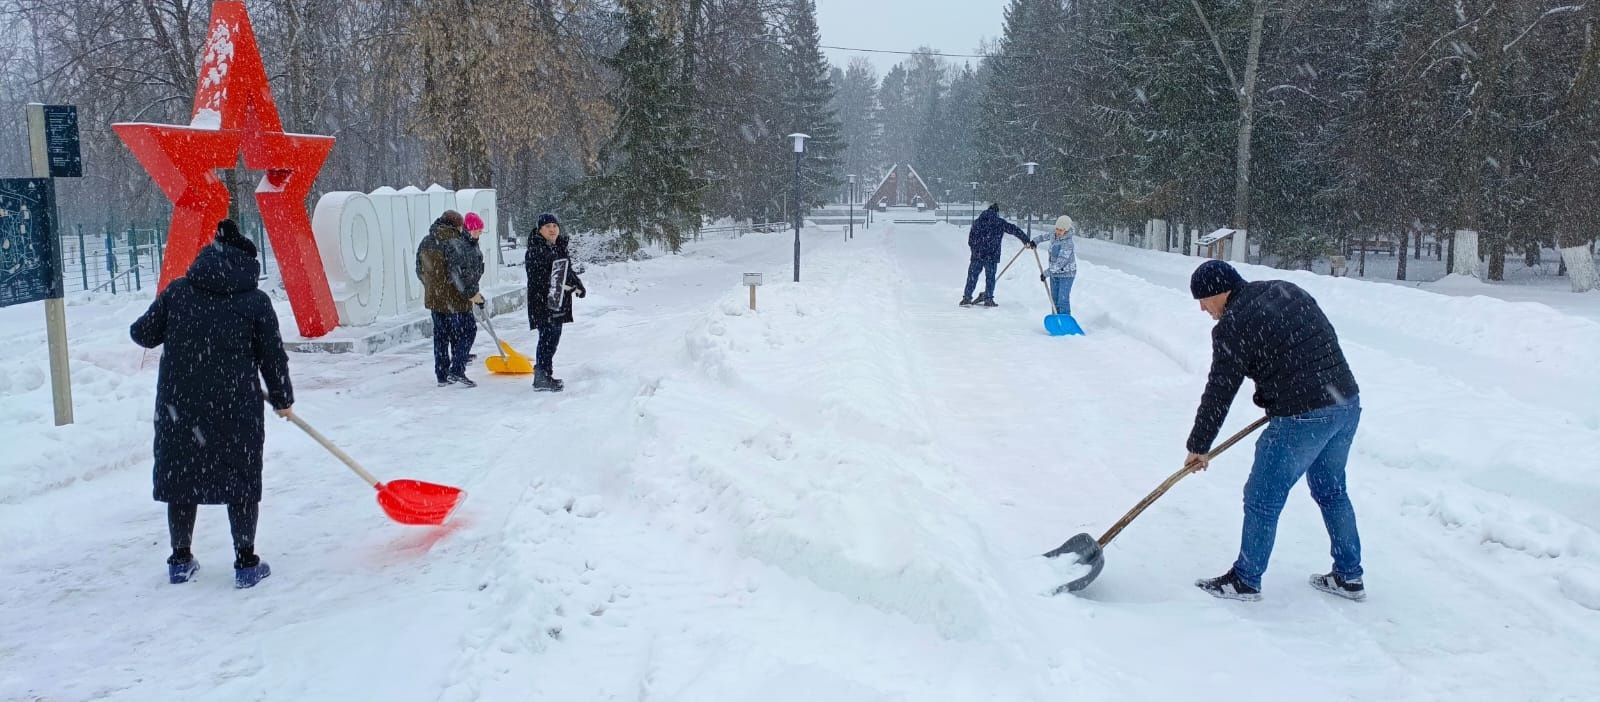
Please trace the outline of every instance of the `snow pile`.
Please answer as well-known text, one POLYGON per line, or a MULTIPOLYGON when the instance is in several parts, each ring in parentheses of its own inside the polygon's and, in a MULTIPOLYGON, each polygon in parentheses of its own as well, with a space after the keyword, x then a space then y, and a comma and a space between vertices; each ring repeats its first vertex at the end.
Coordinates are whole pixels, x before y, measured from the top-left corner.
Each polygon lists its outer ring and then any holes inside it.
MULTIPOLYGON (((0 504, 13 503, 149 460, 154 388, 148 377, 140 378, 141 368, 152 375, 159 361, 159 351, 146 353, 127 340, 125 317, 129 322, 150 303, 147 294, 100 298, 96 304, 72 305, 68 308, 69 365, 72 375, 76 424, 44 431, 21 431, 6 438, 6 468, 0 471, 0 504), (122 334, 91 334, 90 330, 121 323, 122 334)), ((0 422, 15 429, 53 427, 53 410, 45 332, 29 305, 0 310, 5 329, 23 332, 6 334, 7 344, 22 350, 0 364, 0 422)))
POLYGON ((889 301, 904 281, 882 273, 893 265, 876 252, 868 257, 807 266, 804 284, 783 283, 760 288, 758 312, 750 312, 745 290, 730 291, 686 337, 686 348, 696 372, 665 378, 638 405, 639 418, 656 438, 637 467, 637 498, 658 503, 686 535, 713 534, 729 547, 853 599, 930 623, 948 637, 980 636, 990 625, 982 592, 990 585, 967 565, 987 558, 979 532, 965 516, 973 511, 932 449, 931 430, 906 399, 920 392, 897 341, 904 333, 901 316, 889 301))

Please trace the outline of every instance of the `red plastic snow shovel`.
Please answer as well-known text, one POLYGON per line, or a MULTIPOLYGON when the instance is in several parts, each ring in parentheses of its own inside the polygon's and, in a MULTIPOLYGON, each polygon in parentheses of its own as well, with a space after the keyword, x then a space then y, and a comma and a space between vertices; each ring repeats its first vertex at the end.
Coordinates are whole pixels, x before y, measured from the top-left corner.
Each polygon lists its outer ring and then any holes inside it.
MULTIPOLYGON (((1077 563, 1089 568, 1088 572, 1055 589, 1052 594, 1078 591, 1088 586, 1100 573, 1104 564, 1103 549, 1127 526, 1148 507, 1190 472, 1190 467, 1186 465, 1171 476, 1136 505, 1097 540, 1085 532, 1074 536, 1059 547, 1043 555, 1047 558, 1055 558, 1065 555, 1074 557, 1077 563)), ((1213 459, 1269 422, 1267 417, 1262 417, 1230 438, 1207 454, 1207 460, 1213 459)))
POLYGON ((460 488, 413 480, 396 480, 385 483, 379 481, 347 454, 318 432, 296 414, 291 413, 287 418, 348 466, 377 491, 377 503, 391 519, 401 524, 434 526, 443 524, 466 495, 460 488))

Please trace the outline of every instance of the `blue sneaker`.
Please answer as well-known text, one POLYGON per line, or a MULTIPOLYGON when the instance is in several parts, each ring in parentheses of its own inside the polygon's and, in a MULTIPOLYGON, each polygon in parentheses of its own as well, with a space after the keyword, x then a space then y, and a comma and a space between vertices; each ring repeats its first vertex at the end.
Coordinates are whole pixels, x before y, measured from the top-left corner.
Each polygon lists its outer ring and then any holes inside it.
POLYGON ((193 579, 199 569, 198 561, 191 559, 178 563, 169 563, 169 582, 172 584, 179 584, 186 583, 193 579))
POLYGON ((236 589, 244 589, 253 587, 271 574, 268 564, 263 561, 249 567, 235 568, 236 579, 235 583, 236 589))

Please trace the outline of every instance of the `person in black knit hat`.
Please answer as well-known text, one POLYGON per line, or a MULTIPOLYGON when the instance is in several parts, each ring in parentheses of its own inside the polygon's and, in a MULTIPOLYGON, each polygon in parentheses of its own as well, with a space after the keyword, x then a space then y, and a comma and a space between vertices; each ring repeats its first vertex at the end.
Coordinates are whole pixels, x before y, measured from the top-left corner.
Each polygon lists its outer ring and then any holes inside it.
POLYGON ((553 376, 553 360, 561 338, 564 324, 573 322, 572 297, 586 298, 586 289, 572 266, 567 237, 561 233, 559 220, 554 214, 544 213, 538 219, 536 231, 530 235, 524 261, 528 288, 528 310, 530 329, 538 330, 539 338, 536 351, 534 389, 543 392, 562 392, 565 384, 553 376))
POLYGON ((1359 537, 1353 508, 1347 492, 1345 468, 1361 414, 1357 385, 1330 321, 1307 291, 1287 281, 1246 282, 1231 264, 1213 259, 1202 264, 1191 276, 1191 294, 1217 323, 1212 332, 1213 358, 1208 379, 1187 445, 1186 467, 1195 472, 1208 468, 1207 455, 1246 376, 1255 382, 1254 402, 1270 416, 1268 427, 1256 444, 1255 461, 1244 489, 1244 516, 1239 554, 1232 568, 1220 577, 1196 581, 1197 586, 1216 597, 1254 601, 1261 598, 1261 582, 1274 546, 1277 523, 1291 488, 1304 476, 1322 513, 1331 542, 1332 572, 1311 576, 1311 584, 1319 590, 1354 600, 1365 599, 1359 537))
POLYGON ((129 329, 133 341, 146 348, 164 347, 159 366, 154 419, 154 499, 167 504, 172 553, 167 562, 170 583, 179 584, 194 579, 199 567, 190 549, 199 504, 226 504, 235 552, 235 587, 251 588, 272 572, 255 553, 255 537, 262 491, 264 428, 262 383, 267 400, 280 417, 290 417, 294 400, 287 360, 271 298, 257 287, 260 268, 255 245, 243 236, 233 220, 220 221, 214 243, 202 249, 183 277, 173 280, 129 329))

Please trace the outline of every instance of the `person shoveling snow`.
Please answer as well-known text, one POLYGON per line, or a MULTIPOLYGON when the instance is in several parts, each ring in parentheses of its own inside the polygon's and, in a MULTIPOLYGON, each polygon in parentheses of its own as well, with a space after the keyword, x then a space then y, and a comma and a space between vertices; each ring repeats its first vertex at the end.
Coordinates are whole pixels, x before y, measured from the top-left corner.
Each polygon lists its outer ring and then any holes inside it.
POLYGON ((1227 574, 1195 582, 1199 588, 1217 597, 1250 601, 1260 600, 1262 580, 1275 542, 1278 519, 1291 489, 1304 474, 1331 539, 1332 572, 1311 576, 1311 584, 1320 590, 1354 600, 1365 599, 1359 537, 1353 508, 1347 492, 1345 468, 1361 414, 1357 385, 1329 320, 1308 292, 1287 281, 1246 282, 1230 264, 1216 260, 1204 262, 1191 276, 1191 294, 1217 323, 1213 331, 1213 362, 1187 446, 1186 468, 1197 473, 1208 468, 1211 446, 1245 377, 1256 383, 1254 400, 1269 416, 1268 428, 1257 441, 1255 462, 1244 489, 1244 517, 1239 555, 1227 574))
POLYGON ((222 220, 214 242, 202 250, 184 276, 169 284, 130 328, 131 339, 146 349, 164 346, 158 373, 154 429, 154 499, 167 503, 172 553, 167 562, 169 582, 180 585, 194 578, 200 567, 190 551, 199 504, 227 504, 235 556, 235 587, 250 588, 270 574, 269 566, 255 554, 255 539, 262 489, 264 421, 258 378, 265 383, 268 401, 281 417, 291 417, 294 399, 288 364, 271 298, 257 287, 260 268, 255 245, 240 233, 233 220, 222 220))

